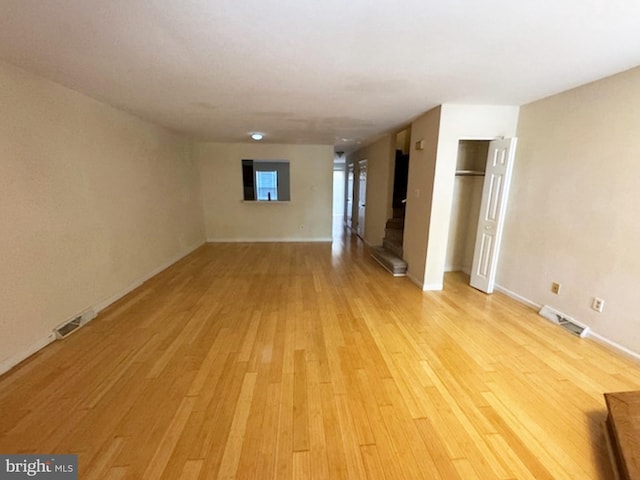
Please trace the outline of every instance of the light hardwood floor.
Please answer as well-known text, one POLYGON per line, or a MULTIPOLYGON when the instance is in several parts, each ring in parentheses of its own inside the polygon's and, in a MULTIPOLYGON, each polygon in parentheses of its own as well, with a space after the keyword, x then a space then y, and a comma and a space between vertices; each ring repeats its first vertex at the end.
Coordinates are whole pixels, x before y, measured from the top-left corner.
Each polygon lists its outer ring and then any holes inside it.
POLYGON ((81 479, 199 479, 222 478, 263 479, 506 479, 608 479, 612 476, 601 424, 605 417, 604 392, 640 389, 640 365, 587 340, 578 339, 545 321, 533 311, 498 293, 488 296, 468 287, 464 274, 447 274, 444 292, 424 293, 404 278, 392 278, 373 262, 359 242, 349 238, 333 244, 208 244, 143 285, 62 342, 57 341, 0 379, 0 453, 78 453, 81 479))

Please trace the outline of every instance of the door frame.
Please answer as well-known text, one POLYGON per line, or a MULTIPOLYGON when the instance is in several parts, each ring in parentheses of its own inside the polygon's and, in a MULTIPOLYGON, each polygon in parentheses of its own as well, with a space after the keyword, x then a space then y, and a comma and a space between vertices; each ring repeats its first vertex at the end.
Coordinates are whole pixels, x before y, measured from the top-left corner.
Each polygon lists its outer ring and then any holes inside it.
POLYGON ((367 185, 368 159, 363 159, 358 161, 357 174, 357 206, 356 210, 357 212, 356 233, 363 241, 365 237, 366 215, 366 207, 367 185), (364 194, 361 189, 362 181, 361 176, 364 171, 364 194), (362 198, 363 194, 365 198, 362 198))

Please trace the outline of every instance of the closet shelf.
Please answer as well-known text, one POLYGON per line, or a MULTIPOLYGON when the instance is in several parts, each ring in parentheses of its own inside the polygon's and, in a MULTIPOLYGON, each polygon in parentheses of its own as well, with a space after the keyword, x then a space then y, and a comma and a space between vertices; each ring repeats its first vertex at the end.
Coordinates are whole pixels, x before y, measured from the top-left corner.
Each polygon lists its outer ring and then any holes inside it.
POLYGON ((457 170, 455 173, 456 176, 484 176, 485 172, 484 171, 474 170, 457 170))

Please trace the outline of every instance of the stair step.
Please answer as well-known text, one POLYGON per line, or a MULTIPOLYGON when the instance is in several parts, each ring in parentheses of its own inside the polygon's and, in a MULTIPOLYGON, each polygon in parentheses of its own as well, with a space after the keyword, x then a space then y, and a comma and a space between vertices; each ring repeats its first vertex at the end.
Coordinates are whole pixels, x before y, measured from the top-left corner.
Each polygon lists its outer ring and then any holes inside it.
POLYGON ((403 230, 393 229, 386 229, 385 232, 385 239, 386 239, 394 243, 402 244, 403 242, 403 230))
POLYGON ((407 267, 407 263, 403 260, 382 247, 375 247, 372 252, 372 257, 394 276, 402 276, 406 275, 407 267))
POLYGON ((385 238, 384 240, 383 238, 383 247, 394 255, 399 258, 403 258, 403 254, 402 243, 400 242, 395 242, 388 240, 390 239, 385 238))
POLYGON ((400 218, 404 219, 405 213, 405 206, 403 205, 404 206, 400 207, 393 208, 393 218, 400 218))
POLYGON ((403 230, 404 226, 404 218, 392 218, 387 220, 386 224, 386 228, 389 229, 398 229, 403 230))

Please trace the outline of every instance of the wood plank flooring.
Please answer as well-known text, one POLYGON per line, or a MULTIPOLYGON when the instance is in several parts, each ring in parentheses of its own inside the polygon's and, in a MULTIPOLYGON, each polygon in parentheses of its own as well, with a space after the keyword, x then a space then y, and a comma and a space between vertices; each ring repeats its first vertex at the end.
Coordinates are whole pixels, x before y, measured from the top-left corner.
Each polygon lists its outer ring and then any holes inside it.
POLYGON ((373 261, 359 242, 348 237, 332 244, 208 244, 132 292, 64 341, 56 342, 0 378, 0 453, 78 453, 81 479, 361 479, 609 479, 612 475, 602 427, 606 414, 603 392, 640 390, 640 365, 589 340, 582 340, 550 324, 533 311, 498 293, 488 296, 468 287, 464 274, 447 274, 444 292, 423 293, 405 278, 392 278, 373 261))

